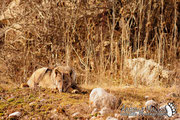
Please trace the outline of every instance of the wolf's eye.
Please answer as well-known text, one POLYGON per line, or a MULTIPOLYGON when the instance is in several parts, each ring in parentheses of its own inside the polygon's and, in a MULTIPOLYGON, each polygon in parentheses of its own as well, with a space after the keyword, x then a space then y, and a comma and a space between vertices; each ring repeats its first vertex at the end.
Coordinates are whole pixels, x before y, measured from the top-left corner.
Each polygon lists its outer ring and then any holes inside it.
POLYGON ((64 80, 64 84, 67 84, 66 80, 65 82, 64 80))
POLYGON ((71 77, 73 73, 73 72, 71 69, 70 74, 71 77))
POLYGON ((58 73, 58 72, 56 69, 55 71, 56 77, 58 73))
POLYGON ((63 81, 65 79, 65 75, 63 73, 63 81))

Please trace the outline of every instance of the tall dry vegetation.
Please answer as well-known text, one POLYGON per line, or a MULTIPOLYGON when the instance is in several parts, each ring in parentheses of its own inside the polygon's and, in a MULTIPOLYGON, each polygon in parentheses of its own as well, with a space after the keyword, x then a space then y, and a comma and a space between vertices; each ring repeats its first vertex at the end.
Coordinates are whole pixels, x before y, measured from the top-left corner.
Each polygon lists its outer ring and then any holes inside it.
MULTIPOLYGON (((147 1, 143 0, 88 0, 42 0, 21 0, 19 5, 16 6, 11 12, 16 12, 18 13, 7 18, 1 19, 0 24, 1 29, 0 40, 0 54, 1 62, 7 66, 7 70, 3 73, 17 83, 26 82, 34 70, 40 67, 47 66, 53 66, 59 64, 64 64, 72 66, 78 71, 78 82, 87 84, 92 83, 103 83, 101 82, 116 84, 133 84, 137 81, 132 81, 124 67, 124 61, 128 58, 132 58, 143 57, 147 59, 153 59, 161 65, 165 67, 178 63, 180 56, 180 43, 179 39, 180 21, 179 15, 180 7, 180 3, 172 0, 151 0, 147 1)), ((7 8, 9 1, 1 1, 1 14, 6 13, 7 8)), ((174 67, 169 68, 174 70, 174 67)))

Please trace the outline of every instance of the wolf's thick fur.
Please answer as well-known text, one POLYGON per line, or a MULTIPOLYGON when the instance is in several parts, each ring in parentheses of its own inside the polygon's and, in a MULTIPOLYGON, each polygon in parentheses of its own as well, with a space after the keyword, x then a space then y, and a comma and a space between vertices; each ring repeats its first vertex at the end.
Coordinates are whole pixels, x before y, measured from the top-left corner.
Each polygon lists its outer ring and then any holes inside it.
POLYGON ((44 88, 48 88, 55 89, 57 88, 59 91, 60 92, 64 92, 68 91, 68 89, 74 86, 76 86, 75 80, 76 76, 75 72, 71 67, 65 66, 58 66, 52 69, 44 67, 36 70, 32 75, 28 81, 27 84, 32 88, 37 88, 35 87, 40 86, 44 88))

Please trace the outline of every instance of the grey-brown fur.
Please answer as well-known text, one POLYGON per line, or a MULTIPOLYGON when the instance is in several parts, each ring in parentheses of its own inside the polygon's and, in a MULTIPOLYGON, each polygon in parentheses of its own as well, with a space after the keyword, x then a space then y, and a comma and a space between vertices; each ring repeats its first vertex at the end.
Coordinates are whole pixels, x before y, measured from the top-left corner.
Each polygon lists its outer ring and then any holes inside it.
POLYGON ((76 77, 75 72, 71 67, 67 66, 57 66, 57 67, 50 69, 52 68, 47 68, 45 67, 38 69, 34 72, 30 78, 27 83, 31 88, 37 88, 35 87, 40 86, 44 88, 48 88, 55 89, 57 88, 59 91, 60 92, 65 92, 70 88, 74 86, 76 86, 75 79, 76 77))

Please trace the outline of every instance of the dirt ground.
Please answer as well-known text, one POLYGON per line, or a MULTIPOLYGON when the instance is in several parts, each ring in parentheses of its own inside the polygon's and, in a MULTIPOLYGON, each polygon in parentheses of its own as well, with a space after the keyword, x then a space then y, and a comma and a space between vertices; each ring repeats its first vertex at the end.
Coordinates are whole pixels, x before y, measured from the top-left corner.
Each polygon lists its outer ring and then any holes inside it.
MULTIPOLYGON (((28 119, 31 120, 50 120, 48 119, 55 120, 71 120, 75 119, 84 120, 89 119, 96 115, 91 115, 91 110, 88 103, 90 90, 98 86, 87 86, 86 89, 88 93, 86 94, 59 93, 58 91, 53 91, 49 89, 43 89, 33 90, 29 88, 24 88, 9 86, 8 87, 4 84, 0 84, 0 118, 3 120, 8 119, 9 114, 13 113, 18 111, 22 113, 19 119, 24 120, 28 119)), ((145 96, 149 96, 149 99, 153 99, 161 105, 167 104, 169 102, 173 102, 176 106, 178 112, 180 112, 180 97, 173 94, 175 88, 150 87, 146 87, 138 86, 140 87, 126 86, 119 87, 112 87, 110 88, 104 87, 107 91, 113 94, 122 99, 122 103, 119 109, 119 112, 123 105, 127 107, 135 107, 140 108, 144 107, 146 100, 145 96)), ((101 117, 101 119, 105 119, 105 117, 101 117)), ((85 88, 85 85, 81 87, 85 88)), ((100 119, 98 116, 96 119, 100 119)), ((124 119, 123 118, 118 119, 124 119)))

